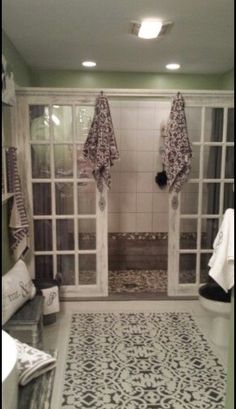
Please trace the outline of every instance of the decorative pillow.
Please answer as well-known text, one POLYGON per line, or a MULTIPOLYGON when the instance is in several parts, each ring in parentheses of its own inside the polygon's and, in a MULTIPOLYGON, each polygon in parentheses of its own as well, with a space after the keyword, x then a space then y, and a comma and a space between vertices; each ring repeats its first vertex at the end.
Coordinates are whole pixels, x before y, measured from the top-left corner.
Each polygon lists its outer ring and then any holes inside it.
POLYGON ((14 267, 7 272, 2 278, 2 325, 6 323, 13 314, 28 300, 33 298, 36 293, 36 289, 32 280, 29 272, 25 264, 22 260, 18 260, 14 267))

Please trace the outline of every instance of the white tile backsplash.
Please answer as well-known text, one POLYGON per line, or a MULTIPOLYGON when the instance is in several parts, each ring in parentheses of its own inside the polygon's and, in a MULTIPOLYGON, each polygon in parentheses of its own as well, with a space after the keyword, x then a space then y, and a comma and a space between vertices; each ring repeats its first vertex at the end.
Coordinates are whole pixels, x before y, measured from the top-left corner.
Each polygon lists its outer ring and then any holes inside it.
POLYGON ((122 193, 136 193, 137 189, 137 172, 121 172, 120 175, 120 179, 119 192, 122 193))
POLYGON ((168 201, 169 197, 168 193, 153 193, 153 206, 152 208, 154 213, 168 213, 168 201))
POLYGON ((120 216, 120 232, 135 232, 136 230, 136 213, 121 213, 120 216))
POLYGON ((170 102, 159 102, 152 100, 138 100, 126 101, 111 101, 111 112, 115 129, 115 133, 120 154, 120 161, 116 161, 111 170, 112 176, 112 186, 109 196, 109 231, 132 232, 168 231, 168 221, 167 217, 168 207, 168 189, 163 191, 155 184, 155 177, 158 171, 162 171, 162 161, 159 152, 159 148, 164 142, 160 132, 161 125, 168 120, 171 104, 170 102))
POLYGON ((136 212, 137 206, 137 197, 136 193, 120 193, 120 211, 121 213, 136 212))
POLYGON ((134 151, 136 150, 137 132, 138 131, 132 130, 121 130, 120 135, 120 148, 121 150, 130 151, 134 151))
POLYGON ((154 150, 154 131, 152 130, 147 130, 137 130, 136 133, 136 148, 138 152, 143 152, 148 151, 153 152, 154 150))
POLYGON ((148 130, 154 129, 155 125, 155 108, 154 104, 150 103, 145 103, 147 104, 140 103, 139 109, 138 124, 138 129, 150 129, 148 130))
POLYGON ((151 172, 137 172, 137 192, 139 193, 143 192, 144 193, 151 193, 153 188, 153 173, 151 172))
POLYGON ((152 231, 155 232, 168 232, 168 213, 153 213, 153 220, 152 231))
POLYGON ((137 152, 133 151, 120 151, 120 171, 123 172, 133 172, 137 170, 137 152))
POLYGON ((140 172, 149 172, 153 171, 154 157, 154 153, 152 152, 137 152, 137 171, 140 172))
POLYGON ((137 193, 137 212, 144 212, 149 213, 147 212, 152 212, 152 198, 153 194, 151 193, 137 193))
POLYGON ((137 213, 136 231, 137 232, 141 233, 142 232, 152 232, 152 213, 137 213))

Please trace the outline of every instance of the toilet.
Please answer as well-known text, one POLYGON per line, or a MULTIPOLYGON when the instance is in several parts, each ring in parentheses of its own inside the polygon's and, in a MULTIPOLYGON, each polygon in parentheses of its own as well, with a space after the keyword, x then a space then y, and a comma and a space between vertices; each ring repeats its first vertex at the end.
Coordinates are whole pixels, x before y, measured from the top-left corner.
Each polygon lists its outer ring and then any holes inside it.
POLYGON ((231 290, 226 293, 219 285, 214 282, 212 284, 211 282, 204 285, 199 288, 199 299, 201 304, 204 309, 208 312, 212 319, 211 326, 211 336, 212 342, 218 346, 226 347, 228 343, 229 324, 231 307, 230 300, 231 302, 231 290))

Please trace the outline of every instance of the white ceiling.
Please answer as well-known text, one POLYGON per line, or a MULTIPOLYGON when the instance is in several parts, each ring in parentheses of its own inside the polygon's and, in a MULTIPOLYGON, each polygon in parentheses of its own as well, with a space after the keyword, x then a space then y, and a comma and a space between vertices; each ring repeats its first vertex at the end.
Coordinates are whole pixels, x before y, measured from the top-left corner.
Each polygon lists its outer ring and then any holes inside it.
POLYGON ((233 50, 234 0, 2 0, 2 7, 3 14, 2 23, 3 29, 28 64, 33 67, 43 69, 71 69, 82 70, 81 61, 89 59, 95 60, 98 66, 92 70, 100 71, 166 72, 165 65, 171 62, 178 62, 182 66, 178 73, 223 73, 233 68, 233 50), (154 40, 143 40, 130 34, 130 22, 134 20, 139 21, 145 18, 155 18, 174 21, 174 25, 170 33, 162 38, 154 40))

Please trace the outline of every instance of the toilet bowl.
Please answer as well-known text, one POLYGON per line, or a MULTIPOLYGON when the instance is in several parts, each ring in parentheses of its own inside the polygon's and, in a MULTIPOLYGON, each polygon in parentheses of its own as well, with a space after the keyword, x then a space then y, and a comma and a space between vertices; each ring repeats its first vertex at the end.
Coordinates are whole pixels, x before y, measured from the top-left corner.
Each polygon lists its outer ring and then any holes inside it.
POLYGON ((202 306, 208 313, 211 317, 211 330, 210 334, 211 336, 212 342, 218 346, 226 347, 228 343, 229 324, 231 307, 230 303, 231 299, 231 290, 227 294, 217 283, 209 283, 204 285, 199 288, 199 300, 202 306))

